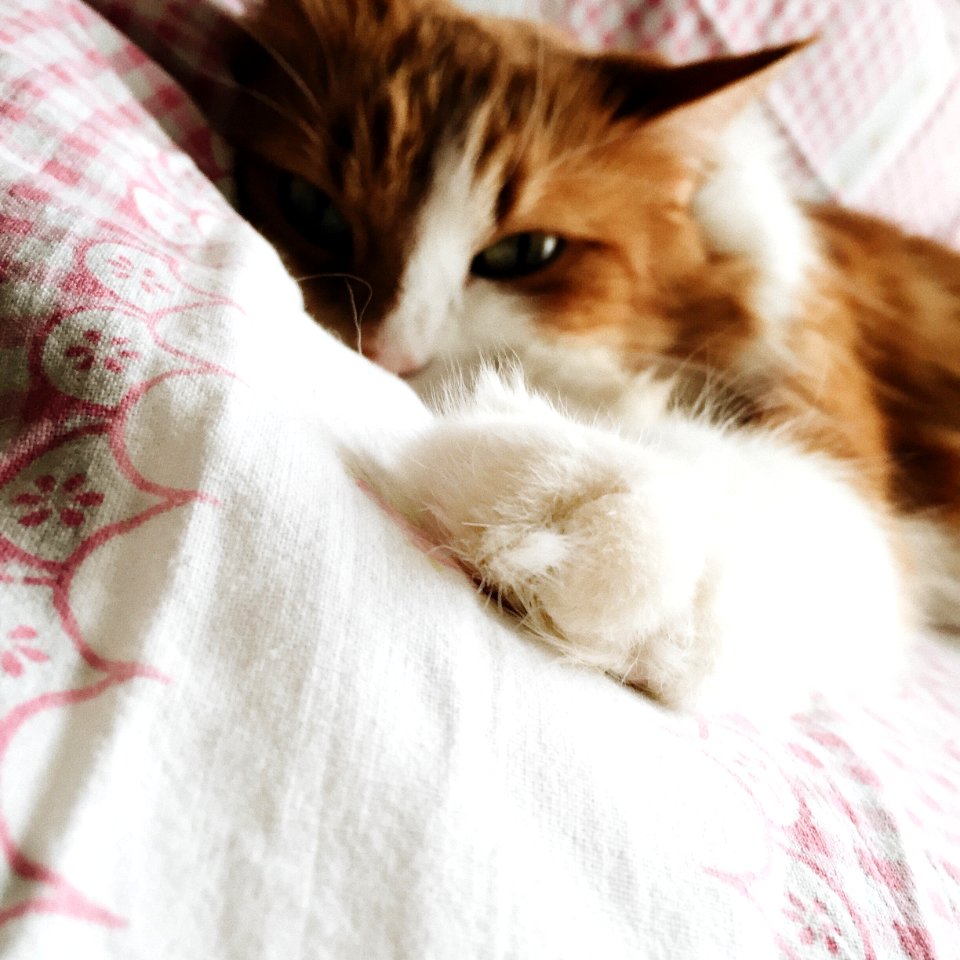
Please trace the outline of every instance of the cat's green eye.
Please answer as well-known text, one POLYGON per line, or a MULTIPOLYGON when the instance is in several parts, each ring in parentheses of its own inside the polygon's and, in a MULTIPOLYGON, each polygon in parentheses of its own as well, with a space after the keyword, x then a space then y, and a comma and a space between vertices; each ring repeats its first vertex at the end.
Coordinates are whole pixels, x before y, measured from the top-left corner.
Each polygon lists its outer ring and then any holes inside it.
POLYGON ((566 244, 563 238, 555 234, 535 231, 515 234, 501 239, 475 256, 470 268, 474 275, 487 279, 506 280, 523 277, 540 271, 556 260, 564 251, 566 244))
POLYGON ((278 184, 278 203, 286 219, 304 238, 338 256, 348 258, 352 251, 352 232, 349 224, 326 193, 302 177, 289 173, 281 173, 278 184))

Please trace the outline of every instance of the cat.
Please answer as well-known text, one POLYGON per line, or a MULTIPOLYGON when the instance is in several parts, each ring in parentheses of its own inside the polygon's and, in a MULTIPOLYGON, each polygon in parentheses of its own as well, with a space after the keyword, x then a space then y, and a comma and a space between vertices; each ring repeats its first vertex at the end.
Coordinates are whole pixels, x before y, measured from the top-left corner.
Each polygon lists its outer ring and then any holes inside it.
POLYGON ((379 365, 442 399, 430 427, 385 459, 360 465, 378 491, 567 658, 597 667, 669 705, 795 703, 816 691, 882 681, 920 624, 960 624, 960 255, 868 216, 795 201, 777 174, 776 151, 750 115, 773 75, 803 51, 803 43, 676 66, 647 55, 587 52, 541 24, 469 14, 445 0, 269 0, 249 14, 234 63, 243 94, 228 131, 238 147, 238 190, 242 212, 280 249, 315 318, 379 365))

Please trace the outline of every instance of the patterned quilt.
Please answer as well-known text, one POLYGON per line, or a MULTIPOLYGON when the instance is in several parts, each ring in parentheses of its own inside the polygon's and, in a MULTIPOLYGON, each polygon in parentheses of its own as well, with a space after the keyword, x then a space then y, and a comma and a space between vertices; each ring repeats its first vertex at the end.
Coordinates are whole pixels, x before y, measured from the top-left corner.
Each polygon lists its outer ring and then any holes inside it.
MULTIPOLYGON (((343 445, 385 444, 430 416, 404 385, 345 349, 309 320, 275 253, 229 207, 229 155, 170 72, 216 99, 217 10, 168 0, 6 0, 0 11, 0 955, 11 960, 385 958, 942 958, 960 958, 960 648, 953 638, 920 636, 894 695, 862 701, 825 701, 778 724, 752 716, 677 716, 598 675, 565 665, 501 621, 456 571, 438 566, 366 496, 341 463, 343 445)), ((884 212, 932 235, 960 242, 960 77, 951 0, 747 0, 545 1, 535 8, 592 43, 658 47, 680 57, 822 32, 821 50, 772 90, 767 109, 786 136, 798 187, 884 212)))

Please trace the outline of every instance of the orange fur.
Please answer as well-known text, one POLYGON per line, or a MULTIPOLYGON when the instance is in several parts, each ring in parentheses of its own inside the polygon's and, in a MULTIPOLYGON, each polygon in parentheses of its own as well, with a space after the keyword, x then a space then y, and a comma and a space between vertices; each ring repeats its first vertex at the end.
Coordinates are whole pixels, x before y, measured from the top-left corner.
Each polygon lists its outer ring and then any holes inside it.
POLYGON ((536 25, 466 15, 443 0, 272 0, 244 27, 263 49, 247 81, 255 91, 230 131, 245 149, 239 171, 244 209, 284 254, 303 287, 310 311, 353 343, 358 320, 370 338, 398 302, 399 281, 440 140, 473 137, 476 143, 476 178, 495 177, 497 220, 484 244, 528 229, 560 234, 569 240, 565 254, 545 270, 511 282, 511 290, 535 316, 542 336, 613 346, 633 370, 666 361, 713 374, 726 383, 741 421, 785 424, 804 445, 855 464, 860 488, 895 511, 935 516, 960 535, 960 256, 929 241, 908 237, 890 225, 831 207, 807 210, 820 260, 794 310, 782 356, 763 350, 764 323, 751 298, 757 269, 742 257, 713 250, 692 210, 693 197, 709 171, 709 144, 721 125, 756 92, 752 85, 787 49, 673 70, 651 58, 586 54, 536 25), (355 245, 350 263, 334 262, 288 227, 271 197, 276 167, 294 172, 326 190, 349 221, 355 245))

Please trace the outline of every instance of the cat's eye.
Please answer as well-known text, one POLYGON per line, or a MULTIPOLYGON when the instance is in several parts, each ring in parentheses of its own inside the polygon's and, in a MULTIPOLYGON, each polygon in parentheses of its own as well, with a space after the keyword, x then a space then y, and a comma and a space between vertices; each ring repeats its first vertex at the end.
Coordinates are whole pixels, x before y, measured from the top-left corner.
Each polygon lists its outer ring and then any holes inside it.
POLYGON ((281 210, 288 221, 304 238, 338 256, 348 258, 352 251, 352 233, 350 225, 329 196, 322 190, 302 177, 289 173, 282 173, 279 178, 277 199, 281 210))
POLYGON ((564 251, 566 244, 563 238, 555 234, 535 231, 513 234, 498 241, 475 256, 470 268, 474 275, 488 279, 505 280, 523 277, 540 271, 555 261, 564 251))

